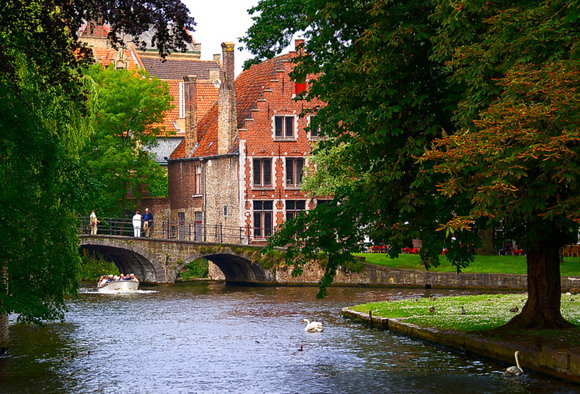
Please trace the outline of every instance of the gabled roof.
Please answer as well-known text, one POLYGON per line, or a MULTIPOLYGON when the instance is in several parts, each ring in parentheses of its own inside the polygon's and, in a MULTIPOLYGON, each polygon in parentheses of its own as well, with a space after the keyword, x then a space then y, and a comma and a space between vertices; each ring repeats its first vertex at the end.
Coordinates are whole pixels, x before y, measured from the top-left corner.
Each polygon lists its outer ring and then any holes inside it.
POLYGON ((108 67, 114 60, 118 56, 118 52, 122 52, 124 59, 127 63, 127 69, 132 70, 140 68, 140 64, 138 63, 137 59, 131 51, 130 49, 121 49, 117 50, 113 48, 99 48, 93 47, 91 49, 96 62, 101 64, 105 67, 108 67))
POLYGON ((88 37, 103 38, 107 38, 111 30, 110 26, 104 25, 100 25, 92 23, 88 23, 81 27, 78 33, 79 37, 88 37))
MULTIPOLYGON (((184 130, 176 127, 176 123, 179 118, 179 85, 180 81, 176 80, 168 80, 170 95, 175 99, 172 102, 173 108, 165 113, 164 121, 162 125, 157 125, 155 126, 176 134, 173 136, 183 137, 184 130)), ((197 122, 200 122, 218 98, 218 88, 208 81, 198 81, 196 86, 197 90, 197 122)), ((170 134, 162 134, 158 136, 165 136, 170 134)))
POLYGON ((167 59, 163 61, 158 57, 141 56, 140 59, 144 67, 149 73, 152 76, 165 80, 183 80, 183 76, 197 75, 198 80, 203 79, 207 80, 210 76, 210 69, 220 70, 220 65, 214 61, 209 61, 186 59, 167 59))
MULTIPOLYGON (((252 66, 249 70, 242 72, 235 81, 235 86, 237 117, 237 129, 243 127, 245 119, 250 117, 250 110, 257 107, 258 100, 264 97, 264 89, 268 88, 272 80, 276 78, 276 70, 283 69, 283 63, 291 59, 291 54, 286 54, 252 66)), ((194 148, 194 152, 185 152, 185 139, 180 143, 171 155, 170 159, 177 159, 191 157, 204 157, 217 155, 218 109, 217 101, 209 111, 197 125, 198 146, 194 148)), ((238 141, 236 141, 234 146, 230 152, 235 152, 238 148, 238 141)))

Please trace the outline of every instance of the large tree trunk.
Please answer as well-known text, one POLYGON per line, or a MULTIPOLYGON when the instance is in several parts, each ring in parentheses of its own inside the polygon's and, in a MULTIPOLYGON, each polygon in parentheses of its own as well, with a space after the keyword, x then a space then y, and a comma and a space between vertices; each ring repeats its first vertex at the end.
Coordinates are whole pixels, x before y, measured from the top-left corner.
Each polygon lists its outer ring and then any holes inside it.
POLYGON ((494 227, 489 227, 491 228, 479 229, 478 233, 482 241, 482 245, 477 251, 477 255, 491 255, 495 254, 494 241, 494 227))
POLYGON ((565 320, 561 314, 560 308, 561 304, 560 250, 560 245, 555 242, 539 242, 534 249, 527 251, 527 265, 528 299, 521 313, 506 324, 505 328, 548 329, 568 328, 574 326, 565 320))
POLYGON ((9 318, 8 314, 4 313, 0 313, 0 357, 4 356, 8 354, 9 331, 9 318))

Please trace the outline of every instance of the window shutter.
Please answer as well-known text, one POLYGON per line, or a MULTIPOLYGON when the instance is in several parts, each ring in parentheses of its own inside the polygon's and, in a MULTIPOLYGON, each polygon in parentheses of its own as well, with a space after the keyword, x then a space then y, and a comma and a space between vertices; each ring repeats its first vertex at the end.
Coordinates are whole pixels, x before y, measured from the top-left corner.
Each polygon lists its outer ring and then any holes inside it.
POLYGON ((296 159, 296 184, 302 184, 303 171, 304 163, 304 159, 296 159))
POLYGON ((286 185, 290 185, 294 184, 294 172, 293 159, 286 159, 286 185))
POLYGON ((253 162, 253 178, 254 176, 253 183, 255 185, 261 185, 261 163, 259 159, 254 159, 253 162))
POLYGON ((297 82, 295 84, 295 94, 297 95, 306 90, 306 82, 301 83, 297 82))
POLYGON ((283 135, 283 117, 279 116, 276 116, 275 119, 275 137, 282 137, 283 135))
POLYGON ((268 186, 272 184, 271 175, 271 160, 269 159, 264 159, 263 162, 263 186, 268 186))
POLYGON ((294 136, 293 129, 294 122, 294 118, 289 116, 285 118, 285 137, 292 137, 294 136))

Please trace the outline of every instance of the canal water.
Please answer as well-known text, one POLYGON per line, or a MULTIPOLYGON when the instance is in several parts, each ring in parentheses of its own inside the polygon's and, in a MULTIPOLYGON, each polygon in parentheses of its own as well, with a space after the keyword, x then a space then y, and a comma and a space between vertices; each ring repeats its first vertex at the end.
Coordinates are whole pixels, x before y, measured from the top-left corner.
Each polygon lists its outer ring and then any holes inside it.
POLYGON ((208 282, 197 282, 147 288, 134 294, 99 294, 90 288, 83 288, 79 297, 68 302, 69 311, 65 323, 52 323, 42 327, 16 324, 11 329, 11 357, 0 359, 0 392, 5 393, 378 393, 386 392, 425 393, 462 393, 475 392, 498 393, 554 392, 569 393, 580 391, 580 386, 530 373, 510 379, 502 374, 507 365, 469 355, 461 354, 416 340, 368 327, 342 318, 340 312, 342 307, 373 301, 460 294, 450 290, 375 288, 331 288, 329 298, 315 299, 316 289, 311 287, 247 287, 208 282), (300 320, 304 318, 323 322, 325 329, 323 333, 306 333, 300 320))

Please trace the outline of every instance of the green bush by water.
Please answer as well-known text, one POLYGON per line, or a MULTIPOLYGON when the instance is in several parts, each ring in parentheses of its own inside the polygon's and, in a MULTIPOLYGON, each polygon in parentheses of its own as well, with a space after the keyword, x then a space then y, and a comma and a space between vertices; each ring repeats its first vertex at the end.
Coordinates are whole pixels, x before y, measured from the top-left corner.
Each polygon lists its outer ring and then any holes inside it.
POLYGON ((196 259, 185 266, 180 273, 181 280, 188 280, 202 278, 207 278, 209 273, 208 264, 208 259, 196 259))
POLYGON ((107 274, 120 275, 119 271, 115 264, 106 260, 92 257, 85 256, 81 258, 80 280, 85 281, 95 281, 99 279, 102 275, 109 275, 107 274))

